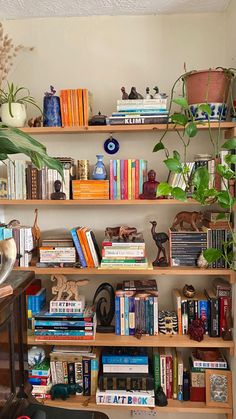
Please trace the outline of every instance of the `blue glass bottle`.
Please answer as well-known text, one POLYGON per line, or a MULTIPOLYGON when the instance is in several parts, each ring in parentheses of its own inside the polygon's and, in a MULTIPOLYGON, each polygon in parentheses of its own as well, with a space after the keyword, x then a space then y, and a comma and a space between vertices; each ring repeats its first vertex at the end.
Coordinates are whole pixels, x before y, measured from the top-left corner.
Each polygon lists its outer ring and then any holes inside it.
POLYGON ((106 170, 105 166, 103 162, 103 155, 96 155, 97 159, 97 163, 95 164, 93 172, 92 177, 94 180, 105 180, 107 176, 106 170))

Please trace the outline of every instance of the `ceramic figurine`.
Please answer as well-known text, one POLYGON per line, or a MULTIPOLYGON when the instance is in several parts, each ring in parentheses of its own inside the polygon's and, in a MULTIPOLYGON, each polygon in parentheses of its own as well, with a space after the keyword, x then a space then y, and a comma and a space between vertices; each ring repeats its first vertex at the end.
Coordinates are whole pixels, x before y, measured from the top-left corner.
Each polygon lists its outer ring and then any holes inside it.
POLYGON ((62 183, 60 180, 56 180, 54 183, 54 187, 55 193, 54 191, 51 195, 51 200, 64 200, 66 199, 66 195, 65 193, 61 191, 62 183))
POLYGON ((111 323, 113 319, 115 312, 115 295, 113 287, 108 283, 102 283, 97 289, 93 298, 93 302, 96 306, 96 312, 98 323, 100 323, 97 327, 97 332, 106 333, 114 333, 115 327, 111 323), (97 299, 100 293, 101 295, 98 300, 97 299))
POLYGON ((129 99, 143 99, 143 96, 139 93, 136 91, 136 87, 132 87, 129 95, 129 99))
POLYGON ((45 94, 43 104, 43 115, 44 117, 43 122, 43 126, 49 127, 58 126, 62 126, 61 117, 60 103, 60 99, 59 96, 55 96, 56 91, 53 86, 50 86, 50 92, 45 92, 45 94))
POLYGON ((56 279, 57 283, 57 284, 52 287, 52 295, 56 295, 55 300, 59 301, 64 300, 73 300, 78 301, 80 300, 79 289, 80 286, 83 286, 88 284, 89 280, 85 279, 83 280, 69 280, 63 275, 53 275, 51 276, 51 280, 53 283, 56 279))
POLYGON ((159 89, 156 85, 153 89, 155 92, 155 94, 153 96, 154 99, 162 99, 162 97, 160 93, 159 94, 159 89))
POLYGON ((92 174, 92 178, 95 180, 105 180, 107 176, 106 170, 105 166, 103 162, 103 155, 96 155, 97 159, 97 163, 95 164, 94 169, 92 174))
POLYGON ((149 99, 153 99, 153 95, 150 94, 150 88, 148 87, 146 87, 146 97, 144 98, 149 99))
POLYGON ((161 407, 167 406, 168 405, 168 401, 166 396, 164 392, 162 387, 160 386, 156 389, 155 394, 155 405, 161 407))
POLYGON ((157 223, 156 221, 150 221, 151 225, 152 223, 151 232, 152 236, 158 249, 158 252, 155 261, 152 263, 154 267, 155 266, 163 267, 168 266, 167 258, 165 249, 163 245, 163 244, 169 240, 169 238, 167 234, 163 232, 157 233, 155 230, 157 223), (161 257, 160 258, 161 252, 163 256, 161 257))
POLYGON ((122 100, 128 100, 129 99, 129 95, 128 94, 125 90, 125 87, 121 87, 122 96, 122 100))
POLYGON ((203 268, 204 269, 208 268, 209 264, 205 258, 203 252, 204 251, 202 251, 197 260, 197 265, 199 268, 203 268))
POLYGON ((176 230, 176 228, 179 224, 180 228, 180 230, 184 230, 185 229, 183 225, 185 223, 189 224, 192 228, 193 231, 195 231, 199 232, 199 227, 198 229, 197 224, 202 222, 203 220, 203 214, 200 212, 193 211, 195 212, 193 212, 183 211, 181 212, 180 212, 176 215, 171 227, 171 229, 176 230))
POLYGON ((183 295, 188 298, 193 298, 195 296, 196 292, 193 286, 191 285, 185 284, 185 286, 183 288, 183 295))
POLYGON ((159 183, 160 182, 156 181, 156 173, 154 170, 150 170, 148 173, 148 180, 143 183, 143 192, 139 196, 140 199, 158 199, 158 197, 156 195, 157 190, 159 183))

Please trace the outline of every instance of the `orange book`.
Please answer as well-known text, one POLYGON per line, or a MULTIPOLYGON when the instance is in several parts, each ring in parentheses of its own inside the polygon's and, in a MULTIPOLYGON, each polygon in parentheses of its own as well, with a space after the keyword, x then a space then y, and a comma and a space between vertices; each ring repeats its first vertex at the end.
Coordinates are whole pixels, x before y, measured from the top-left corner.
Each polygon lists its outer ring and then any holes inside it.
POLYGON ((88 126, 88 115, 89 111, 88 94, 88 90, 86 89, 82 89, 83 91, 83 108, 84 122, 84 126, 88 126))
POLYGON ((81 230, 81 232, 83 237, 84 243, 86 250, 88 258, 88 267, 91 268, 95 267, 94 262, 92 256, 92 255, 88 242, 86 234, 86 231, 89 230, 85 227, 84 226, 81 230))
POLYGON ((84 238, 82 234, 82 227, 79 227, 77 230, 77 234, 79 239, 80 245, 81 245, 84 256, 86 263, 87 267, 89 267, 89 262, 86 248, 84 242, 84 238))
POLYGON ((68 114, 68 126, 73 126, 72 119, 72 113, 71 96, 71 90, 69 89, 67 89, 67 98, 68 114))
POLYGON ((62 122, 63 126, 69 126, 68 113, 67 93, 67 91, 65 90, 61 90, 60 93, 60 102, 61 108, 62 122))
POLYGON ((79 126, 79 115, 78 104, 78 100, 77 89, 73 89, 73 108, 74 120, 74 124, 75 126, 79 126))
POLYGON ((84 125, 83 108, 83 102, 82 89, 77 89, 78 105, 79 121, 79 126, 83 126, 84 125))

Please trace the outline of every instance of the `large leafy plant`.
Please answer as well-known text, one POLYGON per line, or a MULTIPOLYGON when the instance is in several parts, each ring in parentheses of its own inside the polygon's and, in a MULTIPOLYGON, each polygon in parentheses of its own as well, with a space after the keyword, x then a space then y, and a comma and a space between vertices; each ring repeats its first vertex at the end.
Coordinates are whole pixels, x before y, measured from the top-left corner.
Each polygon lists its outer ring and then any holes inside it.
MULTIPOLYGON (((186 189, 178 187, 173 187, 166 182, 160 183, 157 190, 157 196, 171 196, 176 199, 183 201, 187 201, 188 195, 188 188, 193 190, 192 196, 195 200, 203 205, 208 205, 216 202, 224 211, 218 216, 222 219, 226 219, 225 212, 232 212, 233 208, 236 203, 236 199, 230 193, 228 184, 229 180, 236 179, 235 171, 231 169, 231 165, 236 163, 236 155, 230 153, 225 157, 225 161, 220 164, 216 164, 215 170, 221 178, 222 182, 224 183, 225 189, 219 192, 215 187, 209 188, 209 173, 206 167, 198 167, 192 176, 190 172, 187 163, 187 151, 192 139, 198 134, 202 124, 207 124, 207 131, 212 147, 214 157, 218 156, 221 149, 230 151, 236 149, 236 138, 232 138, 228 140, 220 147, 221 131, 221 125, 223 113, 219 115, 217 130, 212 130, 210 119, 211 113, 211 108, 207 102, 199 105, 197 111, 203 113, 206 118, 206 122, 200 122, 196 120, 196 113, 191 112, 185 93, 184 85, 183 88, 183 96, 174 98, 174 89, 178 80, 184 80, 182 75, 175 83, 172 89, 169 113, 170 123, 174 124, 174 129, 178 136, 183 147, 182 157, 179 152, 175 150, 171 155, 164 142, 166 135, 169 130, 169 123, 159 142, 155 146, 153 150, 155 152, 163 150, 166 156, 164 163, 170 172, 177 173, 183 177, 186 189), (180 111, 172 113, 172 104, 180 106, 180 111)), ((222 243, 223 247, 222 251, 212 248, 208 249, 204 252, 204 256, 209 264, 222 257, 226 260, 228 266, 234 269, 234 255, 231 249, 235 247, 236 243, 236 236, 232 229, 229 221, 230 239, 226 242, 222 243)))
POLYGON ((29 157, 33 164, 39 169, 41 169, 46 166, 50 168, 58 171, 63 179, 63 166, 58 160, 51 157, 47 154, 46 147, 42 144, 29 135, 16 128, 11 128, 3 124, 0 124, 0 160, 3 161, 9 158, 10 154, 11 155, 22 153, 29 157))

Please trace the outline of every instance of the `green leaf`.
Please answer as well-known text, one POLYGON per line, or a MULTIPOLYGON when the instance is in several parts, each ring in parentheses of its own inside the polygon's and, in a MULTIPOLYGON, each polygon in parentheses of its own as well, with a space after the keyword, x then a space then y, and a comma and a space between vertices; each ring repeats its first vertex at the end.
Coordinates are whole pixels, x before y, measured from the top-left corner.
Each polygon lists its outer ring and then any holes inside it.
POLYGON ((203 253, 204 258, 206 259, 208 263, 210 263, 214 262, 219 259, 223 255, 221 251, 217 249, 213 248, 207 248, 203 253))
POLYGON ((164 182, 163 182, 158 185, 157 192, 156 196, 166 196, 170 194, 171 194, 172 190, 172 188, 168 183, 164 182))
POLYGON ((211 108, 208 104, 204 103, 202 105, 201 103, 198 107, 198 111, 199 110, 205 113, 209 116, 211 116, 211 108))
POLYGON ((180 161, 181 157, 178 151, 174 150, 173 153, 173 158, 179 161, 180 161))
POLYGON ((185 126, 188 122, 188 118, 183 114, 180 113, 176 113, 171 116, 171 121, 175 124, 182 125, 180 126, 185 126))
POLYGON ((236 137, 232 138, 228 140, 223 144, 222 148, 230 150, 235 149, 236 149, 236 138, 234 138, 236 137))
POLYGON ((180 162, 177 159, 173 158, 169 158, 165 160, 164 161, 164 162, 169 170, 173 172, 181 173, 180 172, 182 171, 182 167, 180 162))
POLYGON ((181 98, 176 98, 172 100, 172 102, 180 106, 184 109, 188 109, 189 106, 186 98, 184 97, 179 97, 181 98))
POLYGON ((206 167, 199 167, 195 172, 193 178, 193 185, 198 189, 208 189, 209 181, 209 173, 206 167))
POLYGON ((217 172, 221 175, 221 177, 225 178, 226 179, 230 179, 234 177, 235 175, 234 171, 233 171, 227 166, 220 164, 219 163, 216 167, 217 172))
POLYGON ((2 161, 7 159, 8 158, 7 154, 1 153, 0 154, 0 160, 2 161))
POLYGON ((218 193, 218 203, 224 208, 231 208, 233 206, 234 202, 234 201, 230 193, 226 190, 218 193))
POLYGON ((236 164, 236 155, 229 154, 225 156, 225 162, 229 164, 236 164))
POLYGON ((164 144, 161 142, 159 142, 154 146, 153 151, 154 152, 155 152, 165 149, 164 144))
POLYGON ((185 191, 178 187, 174 187, 173 189, 172 187, 172 196, 176 199, 182 201, 186 201, 187 199, 187 195, 185 191))
POLYGON ((219 220, 225 220, 226 218, 226 216, 224 212, 220 212, 217 216, 216 219, 219 220))
POLYGON ((189 122, 185 128, 185 133, 188 137, 193 138, 198 132, 197 124, 193 122, 189 122))

